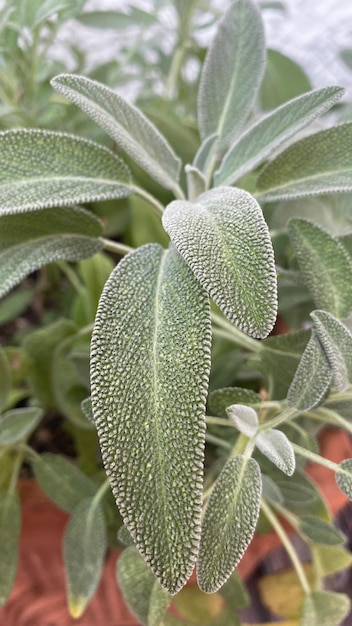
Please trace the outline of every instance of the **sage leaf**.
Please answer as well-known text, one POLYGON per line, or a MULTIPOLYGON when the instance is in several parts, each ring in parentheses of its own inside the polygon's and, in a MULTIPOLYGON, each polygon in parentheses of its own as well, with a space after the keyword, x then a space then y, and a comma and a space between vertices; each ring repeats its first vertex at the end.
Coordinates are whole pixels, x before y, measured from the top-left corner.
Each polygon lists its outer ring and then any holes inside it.
POLYGON ((82 109, 85 113, 107 132, 119 148, 129 155, 131 159, 160 184, 169 189, 174 190, 179 177, 181 161, 175 154, 173 150, 166 140, 152 123, 133 105, 109 88, 97 82, 82 76, 66 74, 61 74, 51 81, 52 87, 82 109))
POLYGON ((262 474, 262 497, 269 502, 276 504, 283 504, 284 499, 280 490, 275 481, 265 474, 262 474))
POLYGON ((314 565, 324 578, 347 569, 352 566, 352 556, 348 549, 343 546, 334 546, 321 544, 311 545, 311 549, 314 565))
POLYGON ((284 499, 284 505, 298 515, 313 515, 329 519, 329 513, 325 501, 313 482, 302 472, 296 470, 293 476, 289 477, 280 473, 276 478, 275 482, 281 493, 284 499))
POLYGON ((168 592, 164 588, 163 589, 158 581, 159 580, 155 580, 150 596, 150 602, 149 606, 148 615, 147 626, 163 626, 163 618, 165 614, 171 598, 168 592))
POLYGON ((260 510, 261 490, 261 474, 259 466, 254 459, 237 456, 228 460, 222 471, 210 496, 203 521, 198 563, 198 583, 201 589, 208 593, 214 593, 223 585, 232 573, 246 550, 254 534, 260 510))
POLYGON ((256 438, 256 446, 272 463, 288 476, 292 476, 295 470, 295 455, 291 444, 286 435, 282 432, 276 429, 268 429, 258 434, 256 438))
POLYGON ((104 288, 98 308, 91 346, 91 393, 93 412, 100 441, 103 460, 123 519, 138 548, 164 587, 173 595, 181 588, 192 572, 197 553, 200 534, 203 453, 205 434, 205 405, 210 365, 210 344, 211 330, 209 304, 205 293, 173 245, 166 251, 156 244, 147 244, 124 258, 112 273, 104 288))
POLYGON ((352 123, 345 123, 321 131, 304 138, 282 152, 263 169, 257 181, 257 197, 264 201, 288 200, 289 199, 329 193, 352 191, 352 160, 350 147, 352 139, 352 123))
POLYGON ((12 445, 26 439, 35 429, 39 423, 43 415, 42 409, 35 407, 26 407, 11 410, 5 413, 0 420, 0 445, 12 445))
POLYGON ((285 142, 286 142, 300 130, 307 126, 337 102, 342 95, 344 90, 338 87, 328 87, 321 89, 315 90, 295 98, 279 107, 252 126, 233 144, 224 157, 219 169, 215 174, 214 179, 215 185, 231 185, 260 164, 266 159, 285 142))
POLYGON ((130 610, 144 626, 148 626, 148 618, 150 607, 151 596, 152 592, 156 593, 154 586, 156 582, 160 586, 156 580, 151 570, 135 547, 129 545, 122 553, 117 562, 117 578, 119 586, 123 594, 124 599, 130 610))
POLYGON ((338 469, 336 471, 336 480, 337 484, 343 493, 352 501, 352 459, 345 459, 338 465, 338 469))
POLYGON ((256 411, 251 407, 244 405, 239 404, 235 404, 227 407, 226 412, 228 416, 234 423, 238 430, 243 434, 248 437, 252 437, 256 434, 258 427, 258 417, 256 411))
POLYGON ((304 351, 288 391, 287 398, 288 405, 303 411, 308 411, 320 404, 326 395, 330 385, 332 376, 329 362, 315 332, 312 332, 311 337, 304 351))
POLYGON ((17 493, 12 491, 0 492, 0 546, 1 550, 0 569, 0 606, 4 605, 11 591, 16 574, 18 557, 18 546, 20 530, 20 506, 17 493))
POLYGON ((340 626, 343 621, 350 611, 350 601, 347 595, 341 593, 337 593, 329 591, 314 591, 307 595, 303 603, 300 620, 300 626, 340 626))
POLYGON ((12 378, 10 365, 6 353, 0 345, 0 414, 6 407, 8 396, 10 392, 11 388, 12 378))
POLYGON ((242 190, 229 187, 222 187, 205 192, 199 196, 196 203, 176 200, 167 206, 163 216, 163 225, 182 256, 192 269, 196 277, 228 319, 246 333, 254 337, 265 337, 273 327, 276 317, 277 299, 276 275, 273 251, 268 229, 259 206, 250 194, 242 190))
POLYGON ((187 181, 188 197, 190 201, 193 201, 201 194, 206 191, 206 181, 202 173, 194 166, 186 165, 185 168, 186 177, 187 181))
POLYGON ((221 417, 226 417, 227 413, 226 410, 231 404, 260 405, 261 401, 260 395, 252 390, 239 387, 223 387, 225 388, 216 389, 209 394, 208 399, 208 404, 210 413, 221 417))
POLYGON ((63 550, 67 587, 67 595, 70 614, 75 618, 80 618, 97 588, 102 572, 104 559, 107 546, 106 532, 104 516, 99 500, 88 498, 80 502, 74 510, 65 531, 63 546, 63 550))
POLYGON ((310 542, 326 545, 336 546, 344 544, 346 540, 345 535, 334 526, 328 522, 317 517, 309 515, 306 515, 299 518, 299 530, 310 542))
POLYGON ((84 415, 88 420, 94 424, 94 418, 92 409, 92 405, 90 396, 86 398, 81 402, 81 409, 84 415))
POLYGON ((133 190, 130 186, 130 174, 126 165, 110 151, 94 142, 71 135, 53 131, 41 130, 16 129, 0 132, 0 190, 1 196, 0 215, 31 210, 91 202, 125 197, 131 194, 133 190))
POLYGON ((340 390, 345 389, 349 382, 352 382, 352 334, 346 326, 332 315, 322 310, 318 310, 311 313, 311 317, 313 320, 315 330, 323 347, 332 372, 333 385, 340 390))
POLYGON ((352 262, 343 245, 335 238, 318 226, 306 220, 297 218, 290 220, 288 228, 289 237, 294 248, 304 281, 314 300, 317 308, 326 310, 339 318, 347 316, 352 308, 352 262))
POLYGON ((193 166, 203 173, 205 173, 210 165, 212 159, 216 153, 216 144, 218 137, 216 134, 213 134, 208 137, 202 142, 197 151, 194 158, 193 162, 193 166))
POLYGON ((98 238, 102 231, 100 224, 93 215, 78 207, 63 207, 43 209, 27 212, 25 217, 20 213, 2 215, 0 210, 0 298, 32 272, 51 262, 59 260, 76 261, 96 254, 103 248, 103 242, 98 238))
POLYGON ((264 71, 265 51, 263 24, 259 11, 252 0, 234 0, 220 22, 216 35, 208 51, 203 67, 198 95, 198 118, 201 136, 203 140, 214 134, 218 135, 217 151, 220 155, 224 153, 242 127, 252 107, 264 71))

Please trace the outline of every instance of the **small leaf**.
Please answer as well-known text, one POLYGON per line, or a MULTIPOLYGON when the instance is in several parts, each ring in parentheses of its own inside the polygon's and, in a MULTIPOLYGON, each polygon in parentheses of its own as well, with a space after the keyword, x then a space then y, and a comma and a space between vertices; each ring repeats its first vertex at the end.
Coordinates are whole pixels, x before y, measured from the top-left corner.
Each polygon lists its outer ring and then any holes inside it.
POLYGON ((150 601, 148 615, 147 626, 163 626, 163 618, 165 614, 167 608, 170 603, 171 598, 167 591, 161 587, 160 583, 156 580, 154 583, 150 596, 150 601))
POLYGON ((75 508, 84 498, 93 497, 96 492, 96 488, 93 482, 72 463, 61 456, 49 453, 46 453, 36 457, 32 464, 35 477, 40 486, 49 497, 61 508, 71 513, 73 512, 75 508))
POLYGON ((92 409, 92 405, 90 396, 86 398, 81 402, 81 407, 82 411, 87 419, 93 423, 94 423, 94 418, 92 409))
POLYGON ((217 148, 219 154, 223 154, 231 142, 241 129, 252 107, 264 71, 265 50, 263 25, 259 11, 251 0, 234 0, 220 23, 214 40, 208 51, 202 71, 198 96, 198 117, 201 136, 203 140, 216 133, 219 137, 217 148))
POLYGON ((286 142, 299 131, 325 112, 336 103, 343 93, 343 89, 336 87, 328 87, 307 93, 291 100, 260 120, 241 136, 231 147, 225 156, 219 169, 215 174, 214 179, 215 185, 231 185, 260 164, 285 142, 286 142))
POLYGON ((6 407, 8 396, 11 390, 12 378, 10 366, 5 352, 0 345, 0 414, 6 407))
POLYGON ((119 529, 117 535, 117 537, 118 541, 126 546, 134 546, 134 542, 127 528, 124 524, 121 525, 119 529))
POLYGON ((252 408, 248 406, 239 404, 235 404, 227 407, 226 412, 231 421, 233 421, 238 430, 243 434, 248 437, 252 437, 256 434, 258 427, 258 417, 256 411, 252 408))
POLYGON ((0 492, 0 548, 1 552, 0 567, 0 606, 4 605, 11 591, 14 581, 17 569, 18 551, 18 545, 20 530, 20 506, 18 497, 16 492, 0 492))
POLYGON ((299 530, 310 542, 332 546, 341 545, 346 541, 346 537, 334 526, 326 521, 314 516, 306 515, 299 518, 299 530))
POLYGON ((162 584, 172 594, 177 592, 187 580, 193 569, 199 543, 205 420, 205 404, 210 364, 210 343, 211 329, 209 307, 206 295, 174 247, 166 251, 156 244, 149 244, 126 256, 112 273, 104 288, 99 304, 91 346, 91 360, 92 406, 103 458, 122 517, 138 548, 162 584))
POLYGON ((35 429, 39 423, 43 415, 42 409, 35 407, 28 407, 11 410, 5 413, 0 420, 0 445, 12 445, 28 438, 28 437, 35 429))
POLYGON ((216 389, 209 394, 208 399, 208 404, 210 413, 221 417, 226 417, 227 413, 226 408, 233 404, 260 405, 261 401, 260 395, 252 390, 239 387, 223 387, 225 388, 216 389))
POLYGON ((206 190, 206 181, 202 173, 195 167, 190 165, 186 165, 185 169, 187 181, 188 197, 190 201, 193 201, 206 190))
POLYGON ((284 499, 285 506, 299 515, 303 513, 307 515, 315 515, 324 518, 329 519, 329 514, 327 510, 325 502, 317 488, 312 481, 304 474, 296 470, 293 476, 287 477, 281 474, 275 481, 284 499))
POLYGON ((206 172, 210 164, 212 158, 216 152, 216 144, 218 137, 215 133, 204 140, 199 147, 195 155, 193 162, 193 166, 203 173, 206 172))
POLYGON ((332 372, 333 383, 336 388, 340 390, 345 389, 349 382, 352 382, 352 335, 346 326, 332 315, 325 311, 315 311, 310 314, 313 320, 315 330, 323 347, 332 372))
POLYGON ((304 219, 292 219, 289 223, 288 232, 296 253, 305 284, 312 296, 317 307, 326 310, 339 318, 347 316, 352 308, 352 262, 342 244, 320 227, 304 219))
POLYGON ((308 411, 320 404, 326 395, 331 382, 331 369, 328 360, 317 336, 313 331, 311 337, 304 351, 295 374, 288 391, 287 398, 288 405, 303 411, 308 411))
POLYGON ((350 610, 350 601, 347 595, 328 591, 314 591, 305 597, 303 604, 300 622, 300 626, 340 626, 342 622, 348 614, 350 610))
POLYGON ((292 445, 284 433, 276 429, 268 429, 258 434, 256 438, 256 445, 259 450, 283 472, 291 477, 295 470, 295 457, 292 445))
POLYGON ((217 591, 227 580, 241 559, 253 536, 259 515, 261 494, 261 474, 259 466, 254 459, 237 456, 230 459, 224 467, 210 496, 204 517, 198 562, 198 584, 203 591, 210 593, 217 591))
POLYGON ((262 495, 264 499, 272 503, 277 504, 282 504, 284 500, 281 492, 277 485, 268 475, 262 474, 262 495))
POLYGON ((244 332, 255 337, 265 337, 271 330, 275 321, 277 304, 276 274, 273 251, 268 229, 259 206, 250 194, 242 190, 229 187, 224 187, 211 190, 199 196, 196 204, 185 201, 174 201, 168 205, 163 215, 163 225, 181 254, 193 271, 196 277, 225 315, 244 332))
POLYGON ((352 459, 345 459, 340 463, 336 472, 336 481, 339 487, 351 501, 352 499, 352 459))
POLYGON ((107 546, 104 515, 100 503, 93 498, 88 498, 80 502, 74 510, 65 531, 63 547, 67 586, 67 592, 70 614, 75 618, 79 618, 83 613, 94 593, 98 585, 102 572, 104 559, 107 546))
POLYGON ((160 585, 156 580, 150 568, 145 562, 136 548, 131 546, 123 551, 117 562, 117 577, 119 586, 121 589, 125 601, 131 611, 144 626, 148 626, 148 616, 149 612, 151 595, 154 589, 155 582, 160 585))
POLYGON ((75 136, 53 131, 40 130, 16 129, 0 133, 0 154, 1 168, 0 172, 1 214, 9 214, 31 210, 91 202, 95 201, 127 197, 133 190, 130 186, 130 176, 128 168, 120 159, 107 149, 93 142, 75 136))
POLYGON ((52 87, 78 106, 110 135, 116 144, 136 163, 153 178, 166 188, 174 189, 179 176, 181 162, 165 139, 151 122, 135 107, 112 90, 97 82, 82 76, 62 74, 51 80, 52 87))
POLYGON ((344 546, 335 546, 320 544, 321 545, 316 544, 311 546, 312 555, 313 557, 314 567, 320 578, 323 578, 345 570, 351 567, 352 563, 352 555, 344 546))
POLYGON ((348 191, 352 191, 352 161, 350 147, 352 139, 352 123, 346 123, 320 131, 302 139, 285 150, 263 169, 257 181, 258 196, 264 201, 286 200, 294 198, 348 191))

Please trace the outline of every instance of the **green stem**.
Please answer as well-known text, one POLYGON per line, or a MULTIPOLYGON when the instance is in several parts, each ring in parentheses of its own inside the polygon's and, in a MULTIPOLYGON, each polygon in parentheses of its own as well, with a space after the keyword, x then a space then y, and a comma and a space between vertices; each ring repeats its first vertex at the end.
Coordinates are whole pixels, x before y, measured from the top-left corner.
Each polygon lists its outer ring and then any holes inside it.
POLYGON ((235 426, 234 424, 231 420, 214 416, 208 416, 207 414, 206 419, 206 423, 210 425, 212 425, 210 424, 234 428, 235 426))
POLYGON ((79 279, 76 273, 69 264, 65 261, 57 261, 57 264, 61 270, 65 275, 68 279, 71 284, 74 288, 79 294, 84 290, 84 286, 83 285, 79 279))
POLYGON ((268 421, 261 424, 259 428, 260 431, 264 431, 269 429, 274 428, 298 416, 301 412, 297 410, 298 409, 294 408, 287 408, 281 413, 277 416, 268 421))
POLYGON ((129 253, 134 251, 134 248, 131 247, 121 243, 108 239, 104 238, 100 238, 104 246, 104 249, 111 252, 116 253, 123 256, 129 253))
POLYGON ((162 215, 164 211, 164 207, 153 195, 148 193, 147 191, 142 188, 134 186, 136 187, 133 188, 135 193, 152 206, 158 214, 158 215, 162 215))
POLYGON ((232 448, 231 444, 226 441, 225 441, 219 437, 212 435, 208 432, 205 434, 205 438, 208 442, 228 450, 231 450, 232 448))
POLYGON ((110 487, 110 483, 108 479, 106 479, 99 488, 93 498, 93 503, 92 501, 93 506, 96 506, 101 500, 110 487))
POLYGON ((306 413, 311 417, 318 419, 326 424, 326 423, 335 424, 341 426, 350 433, 352 434, 352 423, 345 418, 340 415, 336 412, 327 408, 322 407, 306 413))
POLYGON ((243 454, 245 454, 245 456, 250 456, 253 450, 255 443, 254 445, 254 440, 248 440, 248 437, 247 437, 241 433, 240 433, 235 443, 232 447, 231 454, 231 456, 235 456, 243 454), (252 445, 253 442, 253 447, 252 445), (248 454, 250 451, 249 455, 248 454))
MULTIPOLYGON (((221 316, 214 312, 211 312, 211 316, 212 320, 221 330, 226 332, 226 337, 241 346, 251 351, 258 352, 262 349, 260 342, 250 337, 241 331, 235 326, 226 320, 221 316)), ((219 329, 214 328, 214 332, 219 329)))
POLYGON ((311 591, 309 583, 301 563, 293 546, 286 532, 277 517, 266 502, 265 500, 262 500, 261 507, 263 513, 273 528, 280 539, 293 565, 301 585, 305 594, 310 594, 311 591))
POLYGON ((328 468, 335 472, 336 472, 338 468, 338 464, 315 453, 302 447, 297 444, 291 442, 293 448, 296 453, 306 459, 310 462, 317 463, 328 468))

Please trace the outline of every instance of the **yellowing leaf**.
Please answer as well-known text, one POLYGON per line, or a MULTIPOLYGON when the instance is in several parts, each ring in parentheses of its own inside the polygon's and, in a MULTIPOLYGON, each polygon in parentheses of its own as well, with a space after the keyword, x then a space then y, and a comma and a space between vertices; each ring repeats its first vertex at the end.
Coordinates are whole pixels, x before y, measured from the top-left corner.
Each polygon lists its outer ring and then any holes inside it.
MULTIPOLYGON (((279 616, 293 620, 298 619, 304 598, 304 593, 300 582, 295 571, 291 569, 283 571, 260 578, 258 584, 261 599, 264 605, 271 611, 279 616)), ((309 581, 313 583, 314 577, 312 566, 304 564, 303 567, 309 581)))

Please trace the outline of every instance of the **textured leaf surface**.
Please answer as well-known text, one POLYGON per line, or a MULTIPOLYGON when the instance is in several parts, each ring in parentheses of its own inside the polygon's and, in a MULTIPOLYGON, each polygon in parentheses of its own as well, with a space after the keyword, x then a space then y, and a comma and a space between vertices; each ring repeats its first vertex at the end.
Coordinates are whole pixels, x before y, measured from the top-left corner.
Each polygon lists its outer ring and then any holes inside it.
POLYGON ((0 571, 0 607, 5 603, 11 591, 14 581, 17 567, 18 551, 18 544, 20 529, 20 507, 18 497, 16 492, 0 492, 0 544, 1 548, 0 571))
POLYGON ((265 55, 263 24, 258 10, 252 0, 234 0, 220 23, 214 40, 208 51, 202 72, 198 96, 198 118, 202 140, 213 134, 218 134, 219 138, 217 149, 222 154, 241 128, 251 109, 263 74, 265 55))
POLYGON ((261 474, 259 466, 254 459, 238 456, 232 458, 226 463, 210 496, 203 521, 201 541, 198 562, 198 584, 203 591, 210 593, 217 591, 227 580, 242 557, 254 534, 260 510, 261 490, 261 474))
POLYGON ((267 158, 281 145, 288 140, 335 104, 343 94, 343 89, 336 87, 329 87, 313 91, 293 99, 283 105, 259 121, 241 136, 231 147, 225 156, 219 169, 215 174, 214 181, 216 185, 230 185, 255 168, 267 158))
POLYGON ((130 186, 130 176, 128 168, 120 159, 107 149, 93 142, 70 135, 52 131, 19 129, 0 132, 0 190, 1 196, 0 215, 48 207, 65 206, 101 200, 127 197, 133 190, 130 186))
POLYGON ((305 284, 312 296, 317 307, 328 311, 339 318, 347 316, 352 309, 352 261, 341 243, 320 227, 304 219, 292 219, 289 223, 288 232, 295 251, 305 284))
POLYGON ((225 387, 223 388, 217 389, 211 392, 208 397, 208 404, 210 413, 222 417, 227 417, 226 408, 233 404, 259 405, 261 401, 260 395, 252 390, 239 387, 225 387))
POLYGON ((336 472, 336 481, 340 489, 346 494, 348 498, 352 500, 352 459, 346 459, 340 463, 336 472))
POLYGON ((318 310, 311 313, 315 330, 323 347, 332 372, 333 384, 337 389, 342 390, 352 381, 352 335, 348 328, 341 322, 327 312, 318 310))
POLYGON ((287 394, 288 406, 295 407, 303 411, 307 411, 319 405, 326 394, 331 382, 331 369, 328 360, 316 334, 313 331, 311 337, 303 354, 287 394))
POLYGON ((227 407, 226 412, 228 416, 234 423, 238 430, 247 437, 251 437, 255 435, 257 431, 258 427, 258 417, 256 411, 251 407, 244 405, 239 404, 235 404, 227 407))
POLYGON ((4 350, 0 347, 0 414, 6 406, 8 396, 11 389, 12 378, 11 373, 10 365, 4 350))
POLYGON ((210 365, 210 314, 206 295, 174 247, 166 251, 156 244, 149 244, 126 256, 115 269, 106 284, 99 304, 91 348, 92 407, 104 461, 121 514, 137 546, 165 588, 174 593, 185 583, 193 568, 199 541, 206 395, 210 365))
POLYGON ((343 621, 350 611, 350 601, 347 595, 328 591, 315 591, 306 596, 303 604, 300 622, 300 626, 340 626, 343 621))
POLYGON ((6 412, 0 420, 0 444, 7 445, 12 445, 28 437, 31 432, 35 429, 42 417, 43 412, 40 408, 34 407, 24 407, 6 412))
POLYGON ((309 136, 297 142, 285 150, 269 164, 263 170, 257 181, 257 189, 259 197, 266 201, 282 200, 313 195, 347 191, 352 191, 352 158, 350 149, 352 138, 352 123, 345 123, 319 132, 309 136))
POLYGON ((175 201, 168 205, 163 215, 163 225, 182 256, 190 266, 199 281, 229 320, 235 324, 244 332, 255 337, 265 337, 272 328, 276 317, 277 299, 276 276, 273 251, 268 229, 259 206, 249 193, 242 190, 229 187, 224 187, 211 190, 198 197, 197 202, 175 201))
POLYGON ((276 429, 269 429, 258 434, 256 438, 256 445, 260 451, 282 471, 289 476, 291 476, 295 470, 295 457, 292 445, 284 433, 276 429))
POLYGON ((346 537, 336 528, 331 524, 317 517, 306 515, 308 516, 302 516, 299 521, 299 531, 304 534, 306 538, 315 543, 327 545, 340 545, 346 542, 346 537))
POLYGON ((98 238, 102 231, 100 224, 94 216, 83 209, 72 207, 42 209, 19 214, 2 215, 0 210, 0 297, 7 293, 11 288, 18 284, 28 275, 46 264, 59 260, 76 261, 94 255, 102 249, 103 245, 98 238))
POLYGON ((88 498, 79 503, 75 509, 66 528, 64 537, 63 550, 67 584, 67 590, 69 609, 72 616, 76 618, 81 616, 94 593, 100 580, 107 545, 104 515, 99 501, 95 501, 94 498, 88 498))
POLYGON ((135 547, 131 546, 124 550, 117 562, 117 575, 118 583, 128 607, 144 626, 147 626, 151 595, 153 591, 156 580, 150 568, 145 562, 135 547))
POLYGON ((130 156, 132 160, 163 186, 173 189, 179 177, 180 161, 166 140, 152 123, 135 107, 112 90, 97 82, 82 76, 63 74, 54 78, 51 83, 54 88, 79 107, 108 133, 119 147, 130 156))

